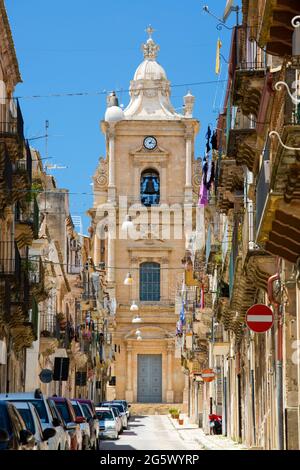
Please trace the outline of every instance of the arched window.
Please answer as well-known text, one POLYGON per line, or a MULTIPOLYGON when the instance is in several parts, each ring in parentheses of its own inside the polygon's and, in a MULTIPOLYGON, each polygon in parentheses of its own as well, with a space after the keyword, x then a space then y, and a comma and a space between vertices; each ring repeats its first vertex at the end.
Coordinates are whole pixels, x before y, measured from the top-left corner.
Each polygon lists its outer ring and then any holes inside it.
POLYGON ((145 262, 140 265, 140 301, 160 301, 160 264, 152 262, 145 262))
POLYGON ((156 170, 149 169, 142 172, 141 177, 141 185, 140 189, 141 195, 141 203, 146 206, 158 205, 160 201, 160 181, 159 174, 156 170))

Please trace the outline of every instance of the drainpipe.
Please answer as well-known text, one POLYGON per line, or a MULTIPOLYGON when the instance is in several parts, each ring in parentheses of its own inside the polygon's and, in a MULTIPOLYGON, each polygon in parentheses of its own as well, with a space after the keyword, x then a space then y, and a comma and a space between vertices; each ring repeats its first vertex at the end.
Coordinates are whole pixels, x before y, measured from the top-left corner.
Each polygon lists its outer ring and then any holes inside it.
POLYGON ((256 423, 255 402, 255 388, 254 367, 254 353, 253 338, 251 338, 250 347, 250 371, 251 389, 251 393, 252 413, 253 435, 253 441, 254 447, 256 444, 256 423))
POLYGON ((278 264, 277 273, 269 278, 267 284, 269 301, 272 305, 275 311, 277 318, 277 351, 276 374, 276 381, 277 403, 278 431, 278 450, 284 450, 284 431, 283 400, 283 374, 282 370, 283 364, 283 325, 282 308, 281 304, 276 301, 273 296, 273 283, 278 280, 280 280, 279 269, 279 261, 278 264))

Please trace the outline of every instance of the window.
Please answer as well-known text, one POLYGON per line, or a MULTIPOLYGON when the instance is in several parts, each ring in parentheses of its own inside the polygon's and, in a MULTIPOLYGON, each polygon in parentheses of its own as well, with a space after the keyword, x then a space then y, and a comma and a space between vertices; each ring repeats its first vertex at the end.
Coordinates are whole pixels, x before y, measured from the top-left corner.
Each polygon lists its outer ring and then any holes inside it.
POLYGON ((140 265, 140 301, 160 301, 160 265, 157 263, 151 262, 147 262, 140 265))
POLYGON ((160 181, 158 172, 154 170, 144 170, 141 176, 141 186, 140 190, 141 194, 141 203, 146 206, 149 207, 153 205, 158 205, 160 201, 160 181))

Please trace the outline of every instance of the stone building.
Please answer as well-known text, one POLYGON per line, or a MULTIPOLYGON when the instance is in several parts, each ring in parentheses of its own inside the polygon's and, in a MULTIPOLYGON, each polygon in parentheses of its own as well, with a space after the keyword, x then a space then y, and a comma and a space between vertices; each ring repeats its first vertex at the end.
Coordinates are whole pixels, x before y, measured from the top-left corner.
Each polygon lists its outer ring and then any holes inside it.
MULTIPOLYGON (((200 369, 211 367, 217 376, 210 384, 202 382, 198 387, 198 403, 204 429, 209 433, 208 418, 209 413, 221 414, 223 418, 223 433, 254 448, 267 449, 299 449, 299 382, 299 268, 300 250, 299 239, 300 201, 299 152, 300 138, 299 103, 300 11, 299 2, 293 0, 268 2, 242 1, 243 23, 233 29, 226 98, 216 126, 218 143, 210 157, 216 168, 216 177, 205 208, 206 247, 191 257, 193 277, 199 279, 201 288, 208 284, 204 305, 194 308, 194 340, 190 348, 190 356, 195 357, 195 344, 207 326, 207 354, 199 359, 200 369), (256 334, 245 325, 247 312, 254 303, 271 307, 274 320, 267 332, 256 334), (210 316, 210 324, 205 325, 205 314, 210 316)), ((190 406, 189 415, 195 415, 195 407, 190 406)))
POLYGON ((115 93, 108 96, 108 106, 101 128, 106 139, 107 153, 106 158, 100 160, 94 179, 94 207, 90 211, 92 219, 92 229, 96 237, 93 256, 95 261, 105 260, 107 271, 107 289, 117 305, 113 337, 116 352, 108 394, 110 398, 126 399, 131 402, 152 403, 182 403, 185 384, 180 358, 175 358, 175 337, 177 317, 174 296, 181 277, 181 260, 185 245, 184 216, 183 210, 192 211, 194 180, 194 140, 199 128, 199 122, 192 117, 194 98, 190 93, 184 98, 184 114, 176 113, 170 101, 170 84, 165 71, 156 59, 160 47, 152 39, 153 30, 148 28, 149 38, 142 48, 145 59, 138 67, 130 84, 130 103, 124 110, 119 106, 115 93), (162 217, 170 217, 170 223, 165 223, 162 217))

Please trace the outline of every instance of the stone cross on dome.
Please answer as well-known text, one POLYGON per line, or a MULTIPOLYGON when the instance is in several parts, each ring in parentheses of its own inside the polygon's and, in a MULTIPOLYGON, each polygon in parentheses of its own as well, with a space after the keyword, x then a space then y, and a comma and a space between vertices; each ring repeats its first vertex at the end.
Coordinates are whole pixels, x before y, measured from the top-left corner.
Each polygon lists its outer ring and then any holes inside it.
POLYGON ((150 24, 145 31, 146 31, 149 36, 149 37, 146 43, 142 45, 142 50, 144 54, 144 59, 147 60, 155 60, 160 49, 160 47, 156 44, 152 38, 152 35, 155 31, 150 24))

